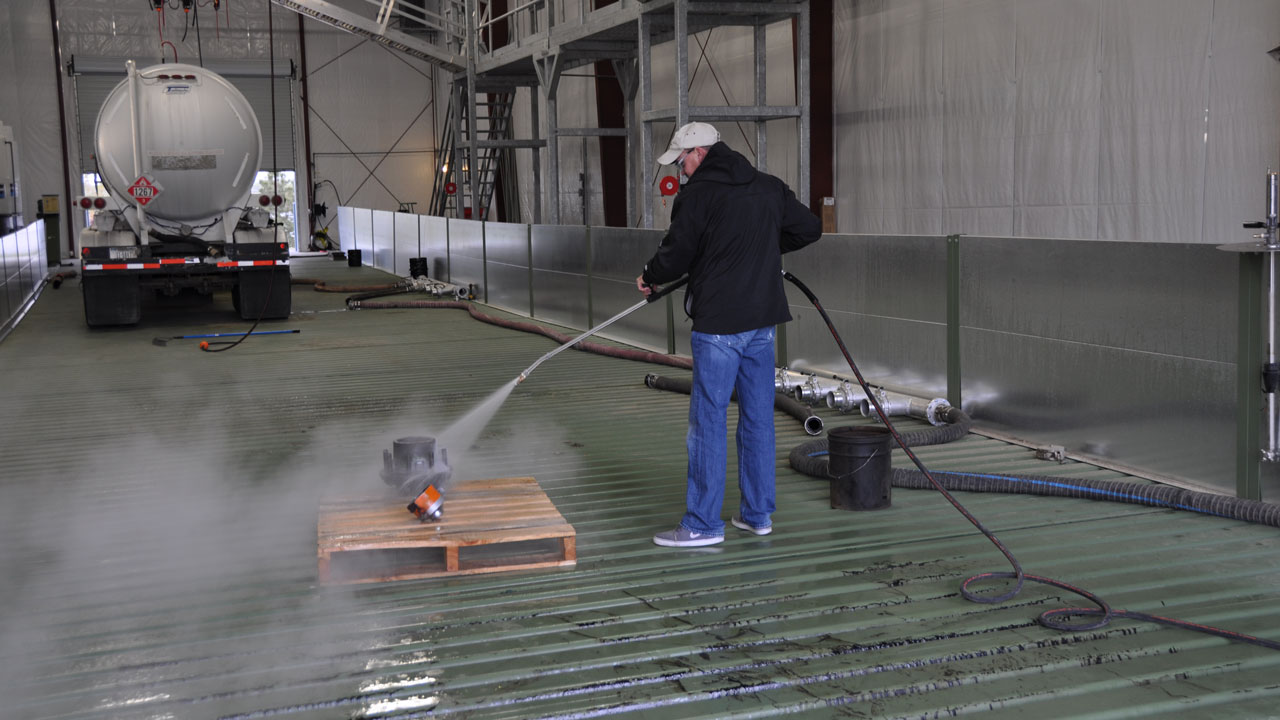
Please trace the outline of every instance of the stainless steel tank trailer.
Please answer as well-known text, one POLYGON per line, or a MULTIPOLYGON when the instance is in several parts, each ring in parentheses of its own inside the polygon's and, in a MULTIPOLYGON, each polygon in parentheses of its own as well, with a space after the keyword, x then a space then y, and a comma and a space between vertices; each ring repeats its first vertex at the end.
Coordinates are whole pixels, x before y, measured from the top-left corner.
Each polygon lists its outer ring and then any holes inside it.
POLYGON ((240 317, 247 320, 287 318, 292 308, 287 244, 269 209, 281 205, 281 197, 261 195, 252 208, 249 200, 262 155, 262 135, 255 115, 247 99, 223 77, 200 67, 178 63, 158 64, 139 70, 132 61, 126 63, 127 77, 109 93, 97 117, 94 140, 97 169, 109 195, 79 198, 80 207, 96 212, 79 237, 85 317, 90 326, 133 324, 140 320, 142 291, 152 290, 171 295, 190 287, 203 294, 229 289, 240 317))

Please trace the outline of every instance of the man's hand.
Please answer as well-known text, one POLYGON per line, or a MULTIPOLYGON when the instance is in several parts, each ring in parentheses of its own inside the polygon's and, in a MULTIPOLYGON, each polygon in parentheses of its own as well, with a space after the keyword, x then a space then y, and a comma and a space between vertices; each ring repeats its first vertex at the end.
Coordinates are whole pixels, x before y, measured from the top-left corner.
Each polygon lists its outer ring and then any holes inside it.
POLYGON ((647 283, 643 280, 643 275, 636 277, 636 285, 639 291, 647 298, 655 289, 654 286, 647 283))

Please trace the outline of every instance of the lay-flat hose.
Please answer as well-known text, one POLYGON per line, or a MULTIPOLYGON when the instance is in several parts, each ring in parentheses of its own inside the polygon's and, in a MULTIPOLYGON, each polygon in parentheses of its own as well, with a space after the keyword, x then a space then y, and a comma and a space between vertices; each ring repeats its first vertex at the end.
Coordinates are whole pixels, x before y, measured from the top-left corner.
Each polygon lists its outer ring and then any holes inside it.
MULTIPOLYGON (((818 435, 823 431, 824 425, 823 420, 812 412, 808 407, 781 392, 776 392, 774 399, 775 409, 783 412, 800 421, 809 435, 818 435)), ((645 384, 650 388, 686 394, 691 394, 692 388, 692 379, 669 378, 650 373, 645 378, 645 384)), ((736 389, 731 396, 731 401, 736 401, 736 389)))
POLYGON ((810 301, 823 319, 855 376, 871 402, 881 420, 907 456, 919 469, 919 476, 945 498, 989 540, 1009 560, 1014 572, 989 572, 970 577, 961 584, 960 594, 970 601, 982 603, 998 603, 1016 597, 1027 580, 1056 587, 1081 596, 1096 606, 1092 608, 1064 608, 1046 611, 1037 619, 1043 626, 1065 631, 1083 631, 1105 627, 1113 617, 1126 617, 1215 635, 1273 649, 1280 650, 1280 642, 1180 620, 1130 611, 1113 609, 1106 601, 1089 591, 1055 579, 1025 573, 1017 559, 1004 544, 951 494, 940 479, 943 473, 932 473, 919 459, 892 423, 851 357, 832 321, 815 295, 791 273, 783 271, 784 278, 795 285, 810 301), (997 579, 1012 579, 1016 582, 1011 590, 998 595, 978 595, 969 588, 975 583, 997 579), (1067 618, 1092 617, 1098 619, 1088 623, 1067 623, 1067 618))

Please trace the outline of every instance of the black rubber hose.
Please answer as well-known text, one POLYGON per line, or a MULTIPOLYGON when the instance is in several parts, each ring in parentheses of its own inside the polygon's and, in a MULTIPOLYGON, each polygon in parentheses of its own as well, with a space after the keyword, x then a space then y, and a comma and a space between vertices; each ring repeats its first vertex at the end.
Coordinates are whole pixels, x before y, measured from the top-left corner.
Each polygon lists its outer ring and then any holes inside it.
MULTIPOLYGON (((472 303, 461 301, 389 301, 367 302, 349 299, 348 306, 353 309, 437 308, 465 309, 472 317, 483 322, 506 328, 543 335, 563 345, 574 338, 536 324, 496 317, 479 311, 472 303)), ((685 369, 692 369, 692 359, 684 357, 583 341, 574 345, 574 349, 617 358, 664 365, 685 369)))
MULTIPOLYGON (((775 392, 775 408, 793 417, 801 422, 806 432, 810 435, 820 435, 824 428, 824 421, 819 417, 812 413, 811 409, 783 393, 775 392)), ((645 384, 650 388, 686 394, 691 394, 692 386, 692 379, 671 378, 649 373, 645 378, 645 384)), ((736 401, 736 389, 731 396, 731 401, 736 401)))
MULTIPOLYGON (((1142 484, 1120 481, 1033 475, 997 475, 973 473, 933 472, 934 476, 950 490, 1026 494, 1094 499, 1185 510, 1280 528, 1280 505, 1192 490, 1161 484, 1142 484)), ((925 489, 932 487, 920 472, 896 467, 892 472, 892 484, 897 487, 925 489)))
MULTIPOLYGON (((968 414, 958 408, 951 407, 940 413, 940 418, 949 423, 942 426, 934 426, 899 433, 901 437, 908 447, 919 447, 949 443, 965 437, 971 429, 972 421, 968 414)), ((826 439, 803 443, 792 450, 792 458, 796 455, 797 451, 806 456, 818 453, 825 455, 828 449, 826 439)), ((825 477, 825 460, 824 458, 821 477, 825 477)), ((794 461, 792 466, 801 471, 806 472, 795 466, 794 461)))
MULTIPOLYGON (((1080 498, 1183 510, 1280 528, 1280 505, 1197 491, 1161 484, 1143 484, 1117 480, 1103 480, 1027 474, 1001 474, 932 471, 932 475, 949 491, 986 492, 1080 498)), ((789 457, 790 467, 804 474, 825 479, 829 478, 827 454, 828 446, 826 438, 804 443, 793 448, 789 457)), ((924 473, 906 468, 892 468, 891 482, 894 487, 909 489, 934 489, 924 473)))
POLYGON ((405 294, 409 293, 411 289, 404 286, 389 286, 382 289, 372 289, 365 292, 361 292, 347 297, 345 301, 349 307, 359 307, 361 302, 374 298, 405 294))
MULTIPOLYGON (((947 425, 900 432, 901 439, 909 447, 919 447, 949 443, 964 437, 969 433, 973 420, 959 408, 950 407, 939 416, 947 421, 947 425)), ((824 478, 828 477, 826 456, 829 449, 828 439, 822 438, 817 440, 805 442, 792 449, 789 458, 792 467, 802 473, 824 478)))
POLYGON ((290 279, 292 285, 311 285, 315 291, 335 293, 352 293, 386 291, 403 292, 410 288, 410 283, 402 280, 394 283, 367 285, 328 285, 326 281, 314 278, 294 277, 290 279))
POLYGON ((50 279, 50 283, 54 289, 59 289, 63 282, 68 279, 73 279, 77 277, 77 272, 74 270, 66 270, 54 274, 50 279))

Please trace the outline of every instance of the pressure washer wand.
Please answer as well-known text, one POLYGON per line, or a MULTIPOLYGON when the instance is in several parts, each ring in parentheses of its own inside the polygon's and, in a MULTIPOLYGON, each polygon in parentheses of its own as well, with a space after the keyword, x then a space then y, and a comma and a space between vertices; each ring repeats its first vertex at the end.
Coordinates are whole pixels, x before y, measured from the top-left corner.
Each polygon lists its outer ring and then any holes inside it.
POLYGON ((517 385, 524 381, 539 365, 559 353, 577 344, 586 338, 606 328, 612 324, 675 290, 688 282, 688 276, 669 284, 660 290, 653 291, 643 300, 580 335, 567 343, 556 348, 538 359, 518 376, 516 383, 517 385))

